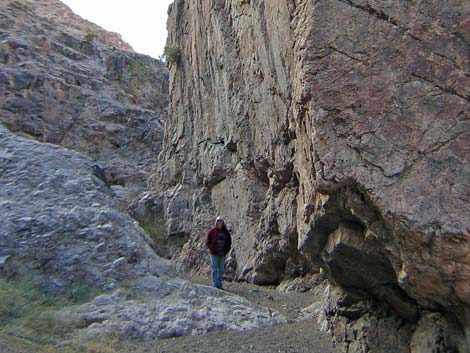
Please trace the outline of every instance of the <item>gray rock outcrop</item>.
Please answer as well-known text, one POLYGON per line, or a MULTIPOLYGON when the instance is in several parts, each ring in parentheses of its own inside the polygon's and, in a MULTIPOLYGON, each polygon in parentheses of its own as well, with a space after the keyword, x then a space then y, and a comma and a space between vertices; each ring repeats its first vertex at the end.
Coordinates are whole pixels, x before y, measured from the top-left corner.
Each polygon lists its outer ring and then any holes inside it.
POLYGON ((469 287, 470 171, 468 142, 470 138, 470 5, 465 1, 431 2, 342 0, 298 1, 214 1, 176 0, 171 9, 169 21, 169 43, 181 51, 181 60, 170 65, 170 118, 166 127, 160 170, 154 177, 153 186, 163 195, 168 234, 185 233, 190 237, 178 258, 181 268, 206 272, 203 238, 215 215, 221 214, 233 224, 234 252, 238 277, 262 284, 273 284, 323 267, 330 280, 360 298, 368 298, 384 304, 406 322, 421 321, 424 312, 442 312, 447 319, 459 322, 468 337, 470 291, 469 287))
POLYGON ((151 340, 186 335, 199 335, 215 330, 231 330, 240 331, 249 330, 273 324, 286 323, 284 316, 265 308, 257 307, 240 297, 210 287, 192 284, 178 279, 165 279, 149 276, 142 279, 134 285, 133 290, 138 292, 137 296, 133 296, 127 291, 120 290, 110 294, 98 296, 90 303, 59 313, 88 323, 90 325, 78 332, 88 338, 93 338, 112 335, 122 339, 134 339, 151 340))
POLYGON ((168 261, 158 257, 149 245, 150 241, 147 235, 129 215, 121 211, 112 191, 101 178, 101 174, 92 160, 78 153, 61 147, 16 136, 0 125, 0 213, 2 217, 0 228, 0 274, 12 280, 21 275, 30 277, 35 286, 53 298, 85 288, 93 288, 100 294, 87 303, 53 312, 54 319, 69 326, 77 321, 77 334, 90 338, 106 335, 112 335, 124 339, 136 338, 149 340, 186 334, 199 334, 216 329, 242 330, 285 322, 284 316, 253 305, 241 298, 210 287, 191 284, 176 277, 173 267, 168 261))
POLYGON ((173 273, 169 263, 157 257, 149 245, 150 239, 130 216, 120 211, 116 200, 112 191, 101 178, 100 170, 94 162, 83 155, 56 145, 42 143, 15 136, 2 126, 0 132, 1 189, 0 193, 2 222, 0 237, 1 256, 8 256, 8 262, 26 266, 29 270, 46 274, 41 285, 49 291, 60 291, 70 286, 85 284, 91 286, 97 285, 102 289, 113 289, 117 282, 138 277, 143 274, 164 275, 173 273))

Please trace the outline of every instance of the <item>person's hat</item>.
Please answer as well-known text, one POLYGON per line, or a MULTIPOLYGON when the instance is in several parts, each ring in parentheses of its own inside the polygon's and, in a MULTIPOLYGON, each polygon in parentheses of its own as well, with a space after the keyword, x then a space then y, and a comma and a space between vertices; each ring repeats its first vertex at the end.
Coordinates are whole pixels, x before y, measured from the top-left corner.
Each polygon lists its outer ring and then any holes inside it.
POLYGON ((220 216, 219 215, 216 219, 216 222, 220 221, 224 221, 224 219, 220 216))

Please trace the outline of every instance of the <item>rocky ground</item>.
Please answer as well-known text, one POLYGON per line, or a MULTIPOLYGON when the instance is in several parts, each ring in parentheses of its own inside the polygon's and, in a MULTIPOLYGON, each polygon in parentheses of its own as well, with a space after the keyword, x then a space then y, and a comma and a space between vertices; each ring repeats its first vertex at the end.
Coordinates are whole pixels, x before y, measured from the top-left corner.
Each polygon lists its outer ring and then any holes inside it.
POLYGON ((185 337, 163 341, 156 344, 154 350, 150 349, 143 352, 174 353, 184 352, 199 353, 217 352, 224 353, 323 353, 341 352, 335 349, 322 332, 318 332, 318 325, 311 321, 307 322, 293 323, 266 328, 243 333, 226 332, 222 333, 213 333, 199 337, 185 337))
MULTIPOLYGON (((76 349, 86 352, 101 353, 113 352, 118 353, 130 352, 141 353, 178 353, 182 352, 195 353, 208 353, 212 352, 225 353, 333 353, 341 351, 333 346, 330 335, 321 330, 316 318, 304 319, 306 314, 303 309, 313 302, 321 299, 313 292, 302 293, 298 292, 284 293, 273 287, 261 287, 247 283, 225 282, 226 292, 242 297, 257 306, 261 306, 280 313, 287 318, 287 322, 277 324, 269 327, 243 331, 237 331, 215 330, 209 333, 201 335, 164 338, 157 341, 146 342, 134 340, 122 341, 111 340, 104 343, 83 343, 72 342, 66 343, 64 347, 56 347, 47 352, 53 353, 72 352, 76 349)), ((21 352, 26 353, 37 352, 38 347, 33 344, 0 335, 0 351, 7 351, 12 353, 21 352)), ((208 285, 210 280, 200 278, 192 278, 193 283, 208 285)))
MULTIPOLYGON (((316 318, 302 319, 306 314, 302 310, 320 299, 312 292, 303 293, 297 292, 283 293, 270 286, 258 286, 247 283, 230 282, 225 284, 226 291, 242 296, 253 303, 279 312, 287 317, 288 322, 270 327, 244 332, 212 332, 205 335, 193 337, 189 336, 167 339, 161 341, 146 348, 145 352, 173 353, 182 352, 203 353, 207 352, 268 353, 329 353, 340 352, 332 346, 331 337, 325 332, 321 331, 316 318)), ((209 284, 209 280, 198 278, 194 280, 201 283, 209 284)))

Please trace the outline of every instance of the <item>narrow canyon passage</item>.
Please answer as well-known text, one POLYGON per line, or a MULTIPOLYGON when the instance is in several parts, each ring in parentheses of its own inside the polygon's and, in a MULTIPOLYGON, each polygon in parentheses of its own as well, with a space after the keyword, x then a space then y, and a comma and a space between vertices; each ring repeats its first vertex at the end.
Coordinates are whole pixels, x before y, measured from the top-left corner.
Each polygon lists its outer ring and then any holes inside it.
POLYGON ((0 352, 17 353, 214 352, 469 353, 470 340, 470 2, 465 0, 175 0, 166 13, 168 38, 163 61, 137 53, 120 37, 78 16, 59 0, 2 0, 0 8, 0 352), (220 215, 231 227, 231 252, 217 239, 217 257, 226 254, 225 292, 210 286, 210 260, 205 238, 220 215))

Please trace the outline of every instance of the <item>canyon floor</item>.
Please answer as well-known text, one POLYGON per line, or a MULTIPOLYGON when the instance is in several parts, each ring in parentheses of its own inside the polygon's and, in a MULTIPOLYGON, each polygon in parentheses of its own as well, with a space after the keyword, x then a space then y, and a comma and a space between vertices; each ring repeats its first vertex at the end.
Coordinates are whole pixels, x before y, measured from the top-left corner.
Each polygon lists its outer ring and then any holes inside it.
MULTIPOLYGON (((320 331, 315 319, 302 321, 297 321, 302 315, 302 310, 315 300, 314 295, 310 292, 303 293, 297 292, 282 293, 274 287, 260 286, 245 283, 225 282, 225 290, 248 299, 252 303, 280 312, 288 319, 288 323, 244 332, 224 331, 214 331, 204 335, 175 337, 151 342, 131 341, 119 341, 115 339, 105 339, 101 341, 57 343, 53 344, 35 343, 28 339, 0 335, 0 352, 17 353, 116 353, 132 352, 139 353, 207 353, 212 352, 223 353, 227 352, 254 353, 327 353, 340 352, 333 346, 327 333, 320 331)), ((201 284, 209 284, 209 279, 197 278, 191 281, 201 284)))
MULTIPOLYGON (((339 352, 333 346, 327 333, 320 331, 316 320, 296 321, 302 314, 302 309, 308 306, 314 301, 312 292, 303 293, 297 292, 282 293, 274 287, 264 286, 257 286, 246 283, 230 282, 224 282, 225 290, 248 299, 252 303, 280 312, 288 319, 288 323, 245 332, 234 332, 230 331, 214 332, 200 336, 187 336, 162 340, 145 348, 142 352, 174 353, 178 352, 203 353, 207 352, 268 353, 329 353, 339 352)), ((195 278, 195 282, 209 285, 209 280, 202 278, 195 278)))

